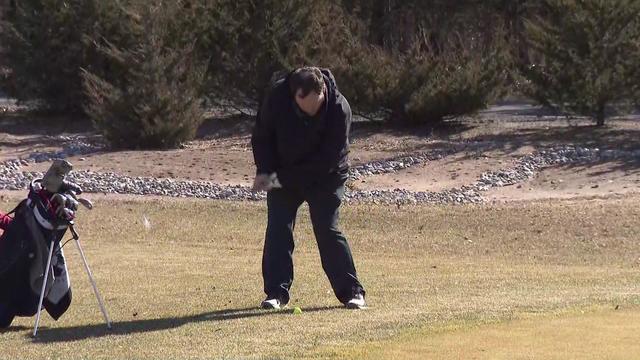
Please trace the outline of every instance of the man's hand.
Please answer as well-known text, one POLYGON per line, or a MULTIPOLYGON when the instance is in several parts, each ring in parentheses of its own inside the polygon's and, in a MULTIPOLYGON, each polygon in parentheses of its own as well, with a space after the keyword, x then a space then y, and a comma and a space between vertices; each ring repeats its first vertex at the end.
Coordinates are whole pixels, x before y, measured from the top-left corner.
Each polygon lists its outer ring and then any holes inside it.
POLYGON ((269 175, 265 174, 258 174, 255 178, 253 183, 252 190, 257 192, 262 191, 266 191, 270 190, 268 188, 271 182, 269 175))
POLYGON ((279 181, 275 172, 271 174, 258 174, 255 179, 252 188, 253 191, 269 191, 275 188, 281 188, 282 186, 279 181))
POLYGON ((277 188, 282 188, 282 186, 278 178, 277 173, 273 173, 270 175, 271 187, 272 189, 277 188))

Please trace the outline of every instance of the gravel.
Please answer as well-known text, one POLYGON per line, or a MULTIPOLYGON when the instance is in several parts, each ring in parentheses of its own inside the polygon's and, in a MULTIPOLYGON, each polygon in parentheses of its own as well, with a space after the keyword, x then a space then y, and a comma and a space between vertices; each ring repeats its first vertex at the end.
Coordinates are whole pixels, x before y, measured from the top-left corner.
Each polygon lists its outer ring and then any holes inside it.
MULTIPOLYGON (((522 157, 515 161, 512 167, 483 173, 475 183, 458 188, 437 192, 414 192, 402 189, 363 191, 346 191, 345 202, 367 202, 402 205, 423 203, 442 204, 466 204, 483 202, 482 192, 492 188, 514 185, 524 182, 536 176, 539 171, 549 166, 565 164, 584 164, 615 160, 640 161, 640 150, 629 151, 580 147, 567 145, 545 149, 522 157)), ((266 193, 256 193, 244 186, 225 186, 206 181, 191 181, 162 178, 138 177, 125 176, 114 173, 100 173, 88 171, 73 171, 68 180, 78 183, 86 192, 168 196, 175 197, 258 201, 266 198, 266 193)), ((103 150, 102 147, 87 143, 79 138, 66 138, 61 140, 65 143, 62 151, 46 153, 35 153, 26 158, 7 161, 0 163, 0 189, 9 190, 23 190, 27 188, 30 181, 44 174, 35 172, 22 172, 21 167, 33 162, 49 161, 53 159, 81 155, 103 150)), ((396 158, 380 161, 376 161, 351 168, 350 179, 359 179, 376 174, 391 173, 430 161, 440 159, 457 152, 466 151, 479 151, 490 143, 460 143, 443 150, 401 156, 396 158)))
POLYGON ((75 137, 69 136, 56 136, 50 138, 58 143, 62 144, 62 150, 58 151, 44 152, 35 152, 30 154, 25 160, 28 162, 34 162, 38 163, 43 162, 48 162, 55 159, 64 159, 70 157, 89 154, 106 150, 106 146, 99 144, 93 144, 88 142, 84 137, 76 136, 75 137))

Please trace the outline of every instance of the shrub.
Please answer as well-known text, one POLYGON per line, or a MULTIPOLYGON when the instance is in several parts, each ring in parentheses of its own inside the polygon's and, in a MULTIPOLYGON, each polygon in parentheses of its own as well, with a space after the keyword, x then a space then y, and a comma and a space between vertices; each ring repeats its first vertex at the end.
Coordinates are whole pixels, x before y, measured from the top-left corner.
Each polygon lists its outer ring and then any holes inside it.
POLYGON ((457 47, 440 52, 414 57, 404 61, 401 77, 392 99, 395 115, 392 120, 410 124, 426 124, 434 125, 446 118, 470 114, 482 109, 498 97, 504 89, 509 58, 506 49, 500 45, 491 45, 484 49, 457 47))
POLYGON ((640 92, 640 2, 634 0, 545 0, 543 11, 544 15, 527 22, 527 36, 532 48, 532 62, 522 65, 521 70, 525 80, 522 87, 526 93, 543 104, 557 107, 570 112, 593 117, 599 125, 604 125, 608 109, 627 111, 640 92))
POLYGON ((297 56, 299 49, 305 47, 303 41, 310 28, 311 16, 316 5, 312 2, 301 0, 276 0, 254 1, 220 0, 198 5, 201 15, 197 25, 198 47, 208 60, 207 87, 208 93, 216 97, 228 99, 247 96, 253 100, 259 100, 274 73, 301 65, 304 61, 297 56))
POLYGON ((132 41, 127 47, 119 47, 105 39, 98 47, 105 58, 105 63, 110 69, 111 77, 102 77, 85 69, 83 74, 85 90, 88 100, 86 110, 96 126, 113 146, 123 148, 172 148, 192 139, 203 118, 203 111, 200 100, 204 71, 195 54, 193 42, 176 41, 174 22, 182 17, 183 4, 179 1, 162 3, 158 5, 141 5, 122 11, 122 20, 130 30, 132 41))
POLYGON ((4 67, 9 70, 5 75, 5 87, 10 95, 22 101, 38 100, 46 111, 74 113, 81 111, 84 98, 80 68, 93 68, 96 57, 95 49, 86 39, 86 35, 95 36, 101 31, 102 18, 109 3, 96 0, 23 0, 16 3, 16 8, 3 24, 0 40, 5 48, 6 54, 0 67, 4 67))
POLYGON ((393 126, 436 125, 446 118, 469 114, 484 108, 504 90, 507 77, 510 58, 505 45, 497 41, 484 45, 462 44, 437 50, 432 49, 426 50, 415 48, 410 53, 392 55, 376 47, 365 51, 354 52, 352 59, 346 59, 347 67, 341 71, 348 80, 347 92, 355 94, 356 104, 371 110, 382 108, 392 109, 388 122, 393 126))

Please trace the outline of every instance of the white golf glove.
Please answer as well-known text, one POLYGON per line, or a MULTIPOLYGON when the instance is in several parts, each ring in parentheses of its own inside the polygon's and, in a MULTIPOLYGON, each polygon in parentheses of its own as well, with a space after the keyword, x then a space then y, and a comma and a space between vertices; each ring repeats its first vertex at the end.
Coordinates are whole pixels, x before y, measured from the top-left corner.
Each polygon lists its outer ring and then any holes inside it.
POLYGON ((277 173, 273 173, 270 175, 270 179, 271 183, 270 184, 272 189, 277 188, 282 188, 282 186, 277 176, 277 173))
POLYGON ((272 173, 270 174, 261 174, 257 175, 254 181, 252 189, 254 191, 269 191, 275 188, 283 188, 279 181, 277 177, 277 173, 272 173))

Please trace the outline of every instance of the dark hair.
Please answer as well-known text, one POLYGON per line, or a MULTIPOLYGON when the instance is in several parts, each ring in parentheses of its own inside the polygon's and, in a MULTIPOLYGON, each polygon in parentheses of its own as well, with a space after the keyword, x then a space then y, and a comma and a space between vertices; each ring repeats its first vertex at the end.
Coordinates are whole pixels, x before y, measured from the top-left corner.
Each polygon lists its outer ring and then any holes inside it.
POLYGON ((300 89, 302 97, 306 97, 312 90, 317 94, 323 93, 326 87, 322 73, 318 67, 303 67, 294 71, 291 75, 289 81, 290 89, 292 96, 296 96, 296 95, 300 89))

